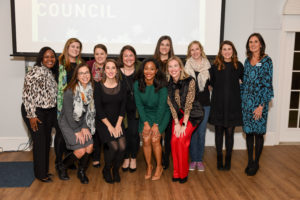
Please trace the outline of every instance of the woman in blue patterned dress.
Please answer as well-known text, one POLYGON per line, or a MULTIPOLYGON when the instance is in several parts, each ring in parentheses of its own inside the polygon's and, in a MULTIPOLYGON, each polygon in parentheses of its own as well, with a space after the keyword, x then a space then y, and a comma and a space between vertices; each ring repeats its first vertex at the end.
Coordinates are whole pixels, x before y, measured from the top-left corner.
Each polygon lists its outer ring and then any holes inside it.
POLYGON ((263 148, 264 140, 264 135, 266 132, 266 128, 268 112, 268 106, 270 101, 273 96, 272 78, 273 68, 272 60, 265 52, 265 43, 262 37, 259 33, 254 33, 249 36, 246 44, 247 56, 244 65, 244 74, 242 90, 242 104, 243 120, 244 124, 243 129, 246 134, 246 139, 248 154, 248 164, 244 172, 251 176, 255 175, 259 167, 259 159, 263 148), (255 137, 255 159, 253 159, 254 139, 255 137))

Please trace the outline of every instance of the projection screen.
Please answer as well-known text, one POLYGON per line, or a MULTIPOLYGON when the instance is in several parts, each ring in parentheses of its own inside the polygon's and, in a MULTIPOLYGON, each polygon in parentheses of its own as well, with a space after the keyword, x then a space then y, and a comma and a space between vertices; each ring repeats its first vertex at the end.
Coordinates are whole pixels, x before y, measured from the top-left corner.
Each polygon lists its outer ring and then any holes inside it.
POLYGON ((75 37, 79 39, 83 44, 83 53, 88 55, 93 53, 93 46, 99 43, 107 45, 109 55, 118 55, 122 46, 129 44, 133 46, 136 50, 138 55, 153 55, 157 41, 161 35, 168 35, 172 38, 174 49, 176 55, 186 55, 188 44, 194 40, 199 40, 203 45, 207 55, 216 55, 218 50, 219 44, 223 37, 225 4, 225 0, 112 0, 11 0, 12 14, 13 55, 18 56, 23 56, 36 54, 42 46, 50 46, 58 53, 62 52, 65 43, 68 38, 75 37))

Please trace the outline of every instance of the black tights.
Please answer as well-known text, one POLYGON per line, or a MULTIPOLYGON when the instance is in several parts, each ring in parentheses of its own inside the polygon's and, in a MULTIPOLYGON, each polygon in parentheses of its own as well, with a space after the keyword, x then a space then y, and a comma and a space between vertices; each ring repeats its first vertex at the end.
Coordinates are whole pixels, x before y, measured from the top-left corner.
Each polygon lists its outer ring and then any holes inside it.
POLYGON ((255 138, 255 162, 258 163, 259 161, 260 155, 261 155, 264 143, 264 134, 250 133, 251 134, 246 134, 246 139, 248 154, 248 163, 249 165, 252 161, 253 163, 253 154, 254 140, 254 136, 255 138))
POLYGON ((225 142, 226 152, 226 156, 231 157, 234 141, 234 131, 235 127, 233 125, 233 127, 215 126, 215 141, 217 153, 218 156, 222 156, 223 142, 223 134, 225 130, 225 142))
POLYGON ((120 167, 122 163, 126 146, 126 141, 125 137, 121 137, 117 139, 106 143, 105 142, 104 155, 105 166, 104 167, 107 171, 111 169, 112 166, 113 168, 113 170, 118 170, 120 167))
POLYGON ((54 141, 54 148, 56 156, 55 163, 56 164, 61 164, 63 159, 63 154, 67 152, 66 144, 61 131, 58 125, 58 121, 59 120, 55 119, 54 126, 56 133, 54 141))

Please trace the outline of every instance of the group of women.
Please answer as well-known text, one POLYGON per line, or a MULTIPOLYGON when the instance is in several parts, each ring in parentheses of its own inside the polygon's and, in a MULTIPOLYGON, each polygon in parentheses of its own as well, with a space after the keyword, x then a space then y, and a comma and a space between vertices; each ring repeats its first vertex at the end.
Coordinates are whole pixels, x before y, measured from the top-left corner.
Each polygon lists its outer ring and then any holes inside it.
POLYGON ((103 145, 104 155, 103 179, 108 183, 121 182, 119 170, 135 172, 137 168, 136 159, 140 141, 140 133, 142 137, 144 157, 147 165, 144 179, 159 180, 164 170, 169 167, 169 156, 172 152, 173 164, 173 174, 172 181, 184 183, 188 180, 188 170, 204 171, 203 157, 207 121, 215 126, 215 141, 217 153, 217 170, 230 170, 235 126, 242 126, 245 133, 248 153, 248 164, 244 172, 254 176, 259 168, 259 159, 262 152, 268 112, 268 104, 273 96, 272 79, 272 62, 270 57, 265 54, 265 43, 260 33, 254 33, 249 36, 246 46, 247 56, 244 66, 238 61, 237 52, 232 42, 226 41, 221 43, 218 54, 211 66, 199 41, 194 41, 189 44, 185 67, 179 56, 175 56, 170 36, 162 36, 158 41, 154 56, 146 59, 142 62, 138 61, 135 49, 128 44, 121 49, 118 61, 107 59, 107 48, 101 43, 94 47, 94 60, 86 62, 81 58, 82 43, 74 37, 67 41, 62 54, 57 59, 54 50, 48 47, 41 48, 35 66, 25 77, 23 93, 22 116, 31 134, 33 145, 34 172, 37 179, 43 182, 52 182, 52 174, 49 174, 49 153, 52 127, 56 128, 55 145, 56 160, 55 165, 60 180, 69 180, 67 169, 76 168, 73 163, 78 163, 77 177, 83 185, 89 182, 86 172, 89 165, 89 159, 92 154, 94 167, 100 168, 100 151, 103 145), (223 161, 223 137, 225 131, 225 165, 223 161), (156 166, 153 174, 152 151, 154 155, 156 166))

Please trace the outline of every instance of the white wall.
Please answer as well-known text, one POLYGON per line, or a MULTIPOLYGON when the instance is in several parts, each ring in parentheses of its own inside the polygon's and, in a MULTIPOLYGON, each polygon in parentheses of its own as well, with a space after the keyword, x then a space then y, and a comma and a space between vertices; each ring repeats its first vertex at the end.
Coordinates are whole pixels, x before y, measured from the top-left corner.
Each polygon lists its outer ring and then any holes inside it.
MULTIPOLYGON (((249 35, 254 32, 260 32, 263 36, 267 46, 266 51, 273 60, 274 66, 274 81, 275 97, 273 101, 270 110, 268 122, 268 132, 266 136, 266 145, 271 145, 278 144, 279 132, 279 126, 276 122, 279 111, 277 103, 278 95, 279 60, 280 36, 282 25, 282 11, 285 0, 227 0, 226 5, 225 28, 224 39, 231 40, 235 45, 239 55, 239 59, 243 62, 245 58, 245 49, 246 41, 249 35)), ((24 59, 13 58, 9 56, 12 52, 11 22, 10 7, 10 0, 2 0, 0 3, 0 25, 1 29, 0 36, 0 58, 2 65, 2 76, 0 79, 1 96, 0 119, 1 126, 0 139, 0 147, 4 147, 4 150, 16 150, 20 143, 26 142, 27 138, 26 129, 23 124, 20 112, 21 98, 25 64, 24 59)), ((235 144, 234 148, 245 148, 245 140, 240 128, 238 132, 235 136, 235 144)), ((214 146, 214 129, 210 126, 207 134, 206 145, 214 146)))

